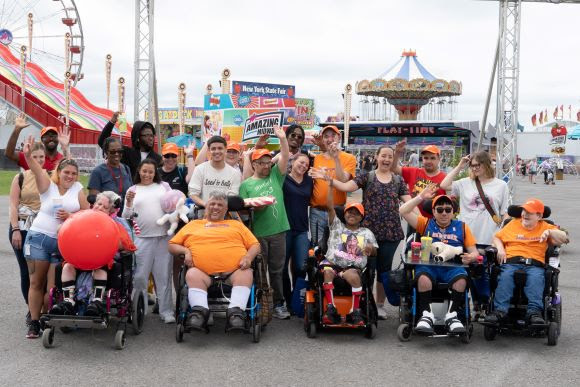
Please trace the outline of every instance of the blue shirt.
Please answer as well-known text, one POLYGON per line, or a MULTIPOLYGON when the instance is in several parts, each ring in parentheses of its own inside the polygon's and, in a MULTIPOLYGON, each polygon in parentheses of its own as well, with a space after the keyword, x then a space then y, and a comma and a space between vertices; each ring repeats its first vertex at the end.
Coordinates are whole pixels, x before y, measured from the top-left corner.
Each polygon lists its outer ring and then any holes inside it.
POLYGON ((120 167, 114 168, 109 166, 105 163, 98 165, 92 172, 88 184, 88 189, 94 189, 100 192, 107 191, 112 191, 119 194, 123 199, 127 190, 127 189, 133 185, 130 173, 130 169, 124 164, 120 164, 120 167))
POLYGON ((287 215, 291 230, 304 232, 308 231, 309 222, 308 221, 308 208, 313 188, 313 181, 311 177, 307 175, 304 175, 302 182, 298 184, 288 173, 283 185, 284 201, 287 215))

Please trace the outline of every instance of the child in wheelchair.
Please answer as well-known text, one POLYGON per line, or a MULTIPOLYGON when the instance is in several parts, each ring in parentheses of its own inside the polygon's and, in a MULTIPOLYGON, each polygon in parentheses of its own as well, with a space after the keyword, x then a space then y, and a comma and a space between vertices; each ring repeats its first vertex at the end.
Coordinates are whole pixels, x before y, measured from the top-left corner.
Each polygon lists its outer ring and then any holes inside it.
MULTIPOLYGON (((477 261, 479 256, 475 240, 468 226, 458 220, 453 219, 456 211, 456 204, 448 195, 441 195, 434 197, 438 187, 434 185, 429 185, 417 196, 401 206, 400 213, 411 227, 415 228, 419 235, 432 237, 434 242, 442 242, 449 245, 462 247, 467 252, 458 256, 460 263, 466 265, 477 261), (418 204, 433 198, 430 205, 433 215, 431 219, 419 215, 414 211, 418 204)), ((466 332, 465 323, 465 306, 468 273, 463 266, 445 266, 425 265, 417 264, 415 268, 415 276, 418 295, 416 316, 420 317, 414 329, 418 332, 430 335, 434 333, 435 316, 432 306, 432 292, 435 283, 443 283, 448 284, 451 295, 447 311, 444 319, 447 332, 453 334, 462 334, 466 332)))

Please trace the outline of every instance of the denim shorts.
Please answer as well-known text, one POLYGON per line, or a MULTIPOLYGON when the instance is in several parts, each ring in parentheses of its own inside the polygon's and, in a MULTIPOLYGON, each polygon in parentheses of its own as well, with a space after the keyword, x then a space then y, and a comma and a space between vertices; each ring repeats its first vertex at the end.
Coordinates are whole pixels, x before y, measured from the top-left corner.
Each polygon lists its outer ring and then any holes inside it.
POLYGON ((56 238, 50 237, 45 234, 38 232, 29 230, 24 243, 24 255, 26 259, 30 260, 47 261, 52 264, 58 263, 61 261, 56 238))
POLYGON ((466 270, 462 267, 448 267, 441 266, 441 267, 425 265, 417 265, 415 269, 415 277, 418 278, 422 274, 426 275, 430 278, 432 282, 441 283, 445 283, 450 284, 461 278, 467 278, 467 274, 466 270))

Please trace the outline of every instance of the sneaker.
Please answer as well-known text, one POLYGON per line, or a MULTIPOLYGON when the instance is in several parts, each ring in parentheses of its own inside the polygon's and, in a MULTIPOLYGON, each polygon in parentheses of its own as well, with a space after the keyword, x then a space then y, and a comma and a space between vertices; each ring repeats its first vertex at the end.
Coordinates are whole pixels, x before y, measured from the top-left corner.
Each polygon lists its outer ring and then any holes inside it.
POLYGON ((209 313, 209 309, 199 306, 194 306, 192 310, 188 317, 187 321, 187 325, 192 328, 201 330, 206 328, 209 313))
POLYGON ((323 316, 323 323, 326 324, 340 324, 341 322, 341 317, 338 313, 334 305, 330 304, 327 307, 326 313, 323 316))
POLYGON ((496 325, 501 323, 505 318, 505 313, 501 311, 494 311, 489 314, 485 316, 484 321, 485 323, 492 324, 496 325))
POLYGON ((461 321, 457 318, 457 312, 453 311, 455 312, 450 312, 446 313, 445 320, 445 322, 446 328, 449 333, 456 334, 463 333, 466 331, 464 326, 461 321))
POLYGON ((433 327, 434 315, 433 313, 426 310, 425 309, 422 316, 418 322, 416 326, 416 331, 421 333, 428 334, 433 334, 433 327))
POLYGON ((161 316, 161 320, 166 324, 172 324, 176 322, 175 316, 172 314, 169 314, 161 316))
POLYGON ((273 317, 280 319, 288 319, 290 318, 290 314, 287 309, 285 305, 281 304, 283 305, 281 305, 274 307, 273 313, 273 317))
POLYGON ((387 315, 384 305, 377 305, 377 311, 378 319, 381 320, 385 320, 387 319, 387 315))
POLYGON ((533 326, 536 325, 545 325, 545 321, 541 315, 542 314, 535 312, 537 313, 532 313, 527 316, 527 318, 529 325, 533 326))
POLYGON ((27 327, 28 325, 29 327, 31 320, 31 315, 29 310, 26 315, 25 322, 27 327))
POLYGON ((364 320, 362 316, 361 310, 362 309, 359 308, 355 309, 350 313, 346 316, 346 321, 351 324, 360 326, 364 325, 364 320))
POLYGON ((40 335, 41 328, 39 320, 31 320, 30 324, 29 325, 29 329, 27 334, 26 337, 27 338, 31 339, 38 338, 40 335))
POLYGON ((102 301, 98 300, 93 300, 87 307, 85 311, 85 316, 99 317, 105 314, 106 310, 104 305, 102 301))
POLYGON ((238 307, 234 307, 232 308, 228 308, 226 312, 226 330, 233 329, 243 329, 245 324, 245 320, 244 311, 238 307))
POLYGON ((57 315, 73 315, 75 314, 74 309, 74 307, 72 303, 68 301, 61 301, 53 306, 50 311, 50 314, 57 315))

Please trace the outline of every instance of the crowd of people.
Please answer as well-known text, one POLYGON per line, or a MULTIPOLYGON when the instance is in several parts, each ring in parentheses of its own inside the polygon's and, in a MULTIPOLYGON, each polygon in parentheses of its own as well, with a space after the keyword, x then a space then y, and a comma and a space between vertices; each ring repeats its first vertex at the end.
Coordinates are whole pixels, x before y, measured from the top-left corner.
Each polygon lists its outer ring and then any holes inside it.
MULTIPOLYGON (((297 280, 305 277, 305 266, 310 248, 321 240, 326 228, 330 228, 328 252, 320 267, 324 277, 327 300, 332 300, 332 279, 339 274, 353 287, 353 308, 349 318, 357 323, 362 317, 355 298, 362 290, 357 271, 367 265, 367 256, 376 256, 376 295, 379 317, 386 318, 387 310, 382 280, 393 264, 393 258, 405 237, 401 217, 408 222, 407 235, 412 232, 446 235, 443 239, 465 247, 464 262, 477 261, 476 243, 502 247, 501 220, 507 218, 508 190, 506 182, 495 178, 490 155, 484 151, 465 156, 448 175, 440 170, 441 150, 435 145, 426 146, 402 167, 400 160, 406 146, 404 139, 394 147, 380 146, 373 155, 366 155, 358 167, 354 156, 340 149, 341 133, 335 125, 324 126, 317 140, 322 153, 314 155, 304 150, 305 131, 298 125, 273 130, 280 145, 279 153, 272 153, 266 146, 268 136, 264 136, 250 149, 243 151, 240 144, 230 143, 220 136, 210 137, 194 158, 194 145, 183 148, 188 166, 178 166, 179 146, 169 143, 163 144, 160 155, 154 151, 155 128, 148 122, 136 121, 133 126, 130 147, 111 134, 119 113, 115 113, 102 131, 98 142, 106 161, 92 171, 86 192, 78 180, 78 167, 68 154, 69 130, 50 127, 42 129, 40 143, 28 137, 21 152, 13 151, 21 130, 27 126, 25 115, 18 116, 6 153, 24 170, 14 178, 11 188, 9 237, 19 264, 22 295, 28 307, 27 322, 29 339, 40 335, 39 315, 47 310, 47 290, 55 284, 55 267, 62 261, 58 253, 57 236, 60 225, 74 212, 90 208, 95 201, 97 211, 118 197, 118 205, 110 213, 133 223, 136 264, 134 286, 137 292, 147 293, 149 277, 153 278, 159 316, 164 323, 174 323, 173 283, 182 264, 190 265, 186 278, 192 310, 189 321, 194 326, 203 327, 208 320, 207 291, 209 275, 224 274, 230 279, 233 289, 227 320, 231 326, 240 326, 251 283, 248 271, 253 259, 260 253, 266 263, 274 304, 274 317, 287 320, 293 312, 290 307, 297 280), (162 197, 170 189, 181 191, 199 207, 201 219, 179 225, 176 236, 168 236, 169 225, 156 222, 164 215, 162 197), (235 220, 226 220, 227 198, 233 194, 243 198, 274 197, 273 203, 255 208, 252 231, 235 220), (456 222, 466 225, 460 237, 447 235, 456 222), (362 203, 347 202, 347 193, 362 191, 362 203), (432 215, 418 204, 433 198, 432 215), (343 207, 345 224, 338 220, 334 207, 343 207), (469 167, 469 177, 456 180, 457 174, 469 167), (223 256, 217 254, 222 248, 230 253, 223 256), (454 219, 458 205, 459 217, 454 219)), ((464 297, 466 285, 464 272, 440 273, 424 268, 418 271, 419 310, 422 316, 417 327, 429 331, 434 321, 429 306, 432 281, 442 277, 452 284, 452 302, 447 316, 450 331, 463 328, 456 312, 464 297)), ((56 304, 51 313, 68 314, 74 301, 74 267, 63 271, 63 288, 66 292, 65 304, 56 304)), ((95 301, 90 313, 102 313, 103 272, 98 269, 95 274, 95 301)), ((336 321, 336 311, 330 304, 324 317, 329 321, 336 321)))

